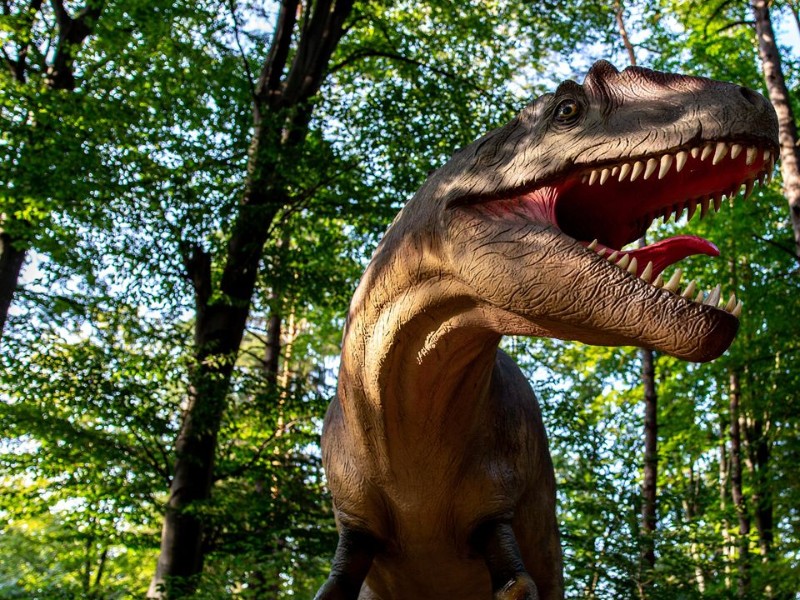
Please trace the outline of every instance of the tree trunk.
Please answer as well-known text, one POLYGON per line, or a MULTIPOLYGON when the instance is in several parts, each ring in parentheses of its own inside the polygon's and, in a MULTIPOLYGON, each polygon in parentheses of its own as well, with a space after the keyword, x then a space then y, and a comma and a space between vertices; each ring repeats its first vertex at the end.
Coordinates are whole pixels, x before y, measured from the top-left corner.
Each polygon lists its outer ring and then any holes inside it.
POLYGON ((738 538, 738 571, 737 596, 741 598, 748 596, 750 584, 749 563, 749 546, 750 520, 745 501, 742 482, 742 443, 740 417, 740 405, 741 397, 739 375, 736 370, 731 370, 729 374, 730 452, 730 472, 731 494, 739 525, 738 538))
POLYGON ((620 35, 629 57, 629 62, 631 66, 636 66, 637 62, 633 46, 628 35, 624 20, 624 9, 621 0, 615 0, 614 7, 616 21, 620 35))
MULTIPOLYGON (((643 539, 641 554, 642 563, 651 571, 655 568, 655 555, 654 538, 657 521, 656 505, 657 487, 658 452, 657 396, 655 385, 655 368, 653 351, 641 349, 642 367, 642 380, 644 391, 644 459, 643 472, 641 520, 643 539)), ((651 577, 642 578, 641 586, 651 577)), ((646 593, 639 593, 643 598, 646 593)))
MULTIPOLYGON (((744 419, 745 443, 747 454, 747 466, 753 482, 753 491, 751 497, 755 524, 758 536, 759 548, 762 563, 768 563, 774 560, 773 551, 773 542, 774 512, 769 473, 770 449, 768 437, 769 423, 768 415, 763 414, 754 418, 744 419)), ((768 581, 760 591, 763 597, 770 598, 774 597, 775 587, 768 581)))
MULTIPOLYGON (((690 463, 689 468, 689 478, 687 484, 687 493, 683 502, 683 506, 687 524, 692 525, 695 521, 698 515, 698 499, 700 491, 700 480, 695 474, 694 467, 694 463, 690 463)), ((702 559, 699 553, 699 547, 694 529, 692 529, 690 535, 690 554, 694 563, 695 577, 695 581, 698 591, 703 594, 706 588, 702 559)))
POLYGON ((267 344, 265 348, 264 359, 264 378, 271 387, 277 386, 280 363, 281 348, 282 318, 280 313, 274 306, 270 313, 267 324, 267 344))
POLYGON ((16 289, 21 269, 25 259, 26 254, 26 250, 16 248, 12 239, 7 233, 0 233, 0 339, 1 339, 14 293, 16 289))
POLYGON ((147 595, 152 598, 179 597, 195 591, 203 567, 204 549, 204 520, 201 508, 211 496, 217 440, 237 353, 242 340, 264 248, 270 226, 279 211, 290 204, 289 186, 282 177, 290 171, 305 140, 311 116, 310 100, 319 90, 332 54, 343 32, 344 22, 350 13, 353 0, 320 0, 306 13, 300 31, 296 31, 298 0, 283 0, 277 16, 275 34, 253 97, 254 132, 249 153, 245 193, 237 212, 218 289, 214 289, 210 256, 197 248, 184 257, 187 272, 195 288, 196 321, 195 334, 195 366, 192 374, 188 405, 176 444, 175 468, 163 524, 160 557, 147 595), (297 43, 294 53, 290 52, 291 43, 297 43), (286 65, 291 54, 292 64, 286 65))
POLYGON ((755 17, 756 31, 763 70, 770 100, 778 115, 781 170, 785 195, 789 204, 790 216, 795 242, 795 254, 800 258, 800 159, 798 155, 798 136, 789 94, 782 71, 780 55, 770 18, 767 0, 751 0, 751 5, 755 17))
POLYGON ((762 560, 767 561, 772 559, 773 541, 773 529, 774 521, 772 495, 769 488, 768 471, 768 465, 770 457, 770 452, 767 440, 763 430, 763 421, 759 419, 755 423, 756 437, 753 443, 753 472, 755 476, 755 490, 752 497, 755 514, 756 527, 758 532, 760 552, 762 556, 762 560))
POLYGON ((730 532, 730 525, 727 515, 727 503, 730 480, 730 463, 725 441, 725 430, 729 428, 724 416, 720 414, 719 474, 719 481, 720 513, 722 516, 722 544, 721 551, 724 561, 725 574, 724 581, 726 590, 730 590, 732 586, 731 578, 732 546, 732 542, 730 532))

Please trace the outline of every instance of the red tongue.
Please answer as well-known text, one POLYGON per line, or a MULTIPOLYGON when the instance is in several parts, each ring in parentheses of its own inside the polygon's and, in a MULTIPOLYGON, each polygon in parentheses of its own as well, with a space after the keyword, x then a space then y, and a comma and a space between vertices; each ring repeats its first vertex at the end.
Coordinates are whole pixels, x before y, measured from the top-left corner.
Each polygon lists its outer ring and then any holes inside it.
POLYGON ((700 237, 688 235, 679 235, 648 245, 643 248, 624 252, 632 258, 636 256, 640 275, 650 260, 653 264, 653 277, 655 277, 667 267, 691 255, 702 254, 713 256, 719 256, 719 250, 714 244, 700 237))

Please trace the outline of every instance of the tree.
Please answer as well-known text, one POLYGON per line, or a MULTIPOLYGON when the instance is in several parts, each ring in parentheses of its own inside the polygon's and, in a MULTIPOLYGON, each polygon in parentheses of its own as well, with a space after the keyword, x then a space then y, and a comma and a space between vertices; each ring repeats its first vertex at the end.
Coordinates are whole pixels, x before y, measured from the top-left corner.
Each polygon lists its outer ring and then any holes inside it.
POLYGON ((769 98, 778 115, 781 167, 784 194, 789 204, 790 220, 794 231, 795 253, 800 260, 800 158, 798 154, 798 140, 797 127, 792 106, 789 99, 790 95, 783 74, 780 55, 771 21, 768 3, 764 0, 752 0, 751 5, 755 21, 755 29, 760 57, 769 98))
MULTIPOLYGON (((32 268, 16 292, 0 358, 0 486, 0 596, 128 597, 145 594, 155 565, 165 503, 172 502, 166 530, 191 534, 192 560, 182 564, 167 558, 156 582, 175 597, 196 587, 195 597, 308 597, 324 577, 336 536, 315 445, 321 416, 330 394, 338 340, 352 289, 378 237, 405 198, 458 147, 508 119, 551 79, 579 78, 597 53, 625 59, 612 2, 547 3, 541 16, 523 2, 352 3, 334 48, 305 36, 324 19, 314 3, 285 1, 268 10, 244 3, 159 3, 152 1, 124 5, 108 2, 80 46, 71 46, 72 90, 51 89, 47 76, 59 30, 53 4, 10 4, 3 35, 7 66, 25 56, 29 76, 21 84, 8 68, 1 77, 4 229, 23 242, 32 268), (25 55, 25 32, 34 32, 25 55)), ((794 508, 798 501, 797 389, 796 258, 781 198, 772 190, 689 227, 721 245, 724 262, 695 257, 681 266, 701 283, 731 280, 746 305, 739 338, 725 358, 710 365, 690 365, 659 356, 657 387, 659 520, 652 537, 657 567, 648 573, 648 597, 729 597, 736 593, 739 559, 746 548, 751 595, 779 595, 796 592, 794 508), (742 513, 732 503, 731 373, 737 374, 742 513), (739 535, 739 514, 750 520, 749 535, 739 535)), ((537 385, 558 473, 569 597, 632 597, 641 579, 641 375, 634 350, 579 347, 561 342, 510 340, 537 385)), ((642 64, 761 85, 749 20, 752 7, 743 3, 668 3, 626 3, 625 25, 650 35, 632 40, 642 64)), ((795 89, 794 71, 786 69, 787 89, 795 89)), ((66 5, 73 21, 81 9, 66 5)))
MULTIPOLYGON (((26 253, 38 229, 32 219, 41 218, 41 203, 50 200, 49 190, 40 183, 49 166, 36 157, 53 137, 52 132, 56 125, 49 111, 59 114, 58 105, 60 98, 75 89, 75 57, 86 39, 92 34, 105 7, 105 1, 89 2, 72 16, 61 0, 52 2, 51 24, 41 14, 43 9, 41 0, 26 2, 8 2, 3 5, 3 19, 8 33, 2 47, 5 66, 3 88, 6 92, 1 105, 6 132, 17 137, 3 144, 6 151, 3 161, 7 172, 3 178, 2 213, 0 220, 0 338, 3 332, 26 253)), ((65 144, 77 141, 73 138, 65 144)))
POLYGON ((162 595, 161 589, 170 578, 189 592, 197 584, 191 579, 203 571, 203 522, 189 510, 193 504, 207 500, 211 493, 215 452, 233 368, 245 328, 264 246, 272 222, 280 210, 292 204, 291 182, 296 160, 301 159, 312 114, 312 98, 316 95, 352 8, 350 0, 320 2, 308 7, 301 7, 298 1, 287 0, 281 4, 270 48, 252 90, 253 127, 243 196, 237 208, 219 279, 213 277, 211 256, 197 245, 184 253, 184 263, 195 293, 194 365, 192 369, 188 403, 176 444, 176 459, 162 534, 161 552, 149 594, 153 598, 162 595))
MULTIPOLYGON (((359 6, 357 12, 350 2, 299 3, 286 1, 275 16, 276 26, 258 78, 252 81, 253 125, 242 201, 234 207, 225 249, 216 257, 197 243, 185 245, 183 260, 195 294, 194 366, 188 393, 190 400, 176 444, 177 459, 163 531, 161 557, 149 594, 158 596, 162 587, 176 586, 169 593, 178 594, 192 590, 202 569, 204 526, 194 507, 209 500, 214 479, 214 460, 220 428, 228 402, 237 356, 248 319, 262 259, 275 266, 264 250, 270 236, 283 226, 278 216, 305 209, 326 187, 340 193, 336 188, 346 165, 336 160, 336 147, 331 148, 315 126, 315 108, 326 103, 319 95, 328 73, 335 73, 341 85, 365 77, 374 78, 376 69, 388 64, 400 74, 388 80, 407 89, 414 74, 420 83, 410 86, 412 93, 419 94, 423 83, 431 94, 435 88, 431 74, 448 82, 458 97, 488 95, 485 88, 415 56, 421 38, 430 45, 439 34, 416 23, 413 35, 418 44, 411 43, 408 7, 359 6), (352 20, 351 41, 339 43, 347 22, 352 20), (354 68, 369 65, 369 71, 354 68)), ((365 112, 371 123, 344 114, 342 121, 353 124, 366 135, 381 136, 398 109, 374 105, 365 112)), ((281 316, 283 283, 275 279, 275 272, 268 272, 264 286, 270 290, 273 332, 281 316)), ((436 2, 416 9, 425 20, 445 20, 464 28, 436 2)), ((428 129, 433 118, 443 118, 443 110, 424 120, 417 116, 403 123, 417 131, 428 129)), ((491 36, 491 29, 484 24, 475 39, 482 44, 491 36)), ((341 210, 350 210, 352 199, 343 196, 335 200, 341 210)), ((400 170, 393 190, 406 190, 406 180, 400 170)), ((468 101, 448 117, 467 116, 470 105, 468 101)), ((484 69, 497 68, 502 62, 489 63, 488 57, 475 63, 484 69)), ((365 95, 355 100, 369 103, 389 99, 365 95)), ((417 157, 406 147, 404 159, 410 166, 417 157)), ((499 20, 498 9, 490 8, 493 23, 499 20)), ((372 178, 385 176, 379 169, 366 175, 372 178)), ((439 49, 462 47, 444 42, 439 49)), ((404 147, 398 144, 391 148, 394 153, 404 147)))

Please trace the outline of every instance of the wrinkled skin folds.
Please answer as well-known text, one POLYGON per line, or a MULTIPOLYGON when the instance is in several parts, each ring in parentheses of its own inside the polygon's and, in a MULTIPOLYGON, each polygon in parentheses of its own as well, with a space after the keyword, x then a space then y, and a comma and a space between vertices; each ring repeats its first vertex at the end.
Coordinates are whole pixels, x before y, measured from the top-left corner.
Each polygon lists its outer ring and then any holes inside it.
POLYGON ((725 352, 737 332, 741 303, 721 296, 719 286, 706 293, 693 281, 681 287, 680 272, 666 278, 664 270, 692 255, 719 255, 712 242, 693 236, 675 236, 636 250, 624 248, 643 234, 656 217, 706 215, 743 188, 746 195, 773 170, 777 146, 777 121, 771 106, 759 94, 732 84, 635 68, 618 71, 607 62, 597 62, 580 85, 569 80, 523 109, 515 119, 460 151, 430 177, 394 221, 381 242, 354 295, 345 328, 337 396, 328 408, 321 448, 341 538, 329 578, 316 597, 320 600, 547 599, 563 598, 562 561, 555 510, 555 483, 544 426, 535 396, 515 363, 497 348, 502 335, 545 336, 602 345, 633 345, 654 349, 689 361, 710 361, 725 352))

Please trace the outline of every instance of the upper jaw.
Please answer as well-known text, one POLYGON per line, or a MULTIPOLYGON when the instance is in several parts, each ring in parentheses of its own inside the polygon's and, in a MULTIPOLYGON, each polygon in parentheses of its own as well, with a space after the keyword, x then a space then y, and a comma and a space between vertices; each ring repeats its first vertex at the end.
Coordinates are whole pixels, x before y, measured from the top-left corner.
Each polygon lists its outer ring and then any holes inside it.
POLYGON ((604 245, 617 250, 641 237, 658 216, 667 221, 673 214, 676 220, 685 213, 689 221, 698 210, 702 218, 713 207, 718 211, 724 197, 734 198, 740 189, 746 199, 757 184, 772 176, 777 150, 770 141, 749 142, 725 140, 709 140, 648 155, 583 166, 575 165, 567 176, 551 184, 557 188, 553 221, 566 233, 582 241, 589 242, 596 238, 604 245))

